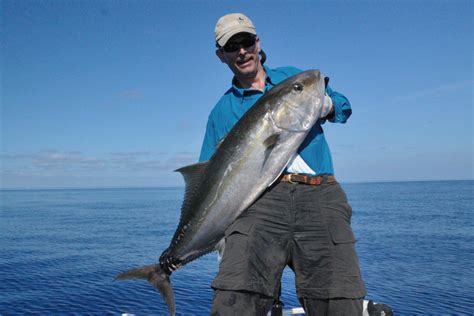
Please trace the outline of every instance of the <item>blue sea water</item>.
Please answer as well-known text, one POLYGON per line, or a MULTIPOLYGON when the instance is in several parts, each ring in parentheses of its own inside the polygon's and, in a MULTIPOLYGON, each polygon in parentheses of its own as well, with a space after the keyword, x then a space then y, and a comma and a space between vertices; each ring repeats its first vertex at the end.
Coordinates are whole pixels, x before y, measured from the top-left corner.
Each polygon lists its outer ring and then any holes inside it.
MULTIPOLYGON (((119 314, 124 313, 165 315, 167 309, 159 295, 144 281, 112 281, 115 274, 133 267, 156 262, 162 250, 166 248, 177 224, 183 192, 182 188, 139 188, 133 189, 22 190, 0 190, 0 315, 31 314, 119 314)), ((473 223, 474 181, 418 182, 343 184, 353 209, 353 228, 358 240, 357 246, 362 272, 368 291, 367 298, 393 306, 396 315, 473 315, 474 307, 474 234, 473 223)), ((216 254, 203 256, 172 275, 178 315, 207 315, 210 307, 213 292, 209 286, 218 269, 216 254)), ((286 308, 299 306, 294 293, 294 278, 291 271, 285 271, 283 278, 283 299, 286 308)))

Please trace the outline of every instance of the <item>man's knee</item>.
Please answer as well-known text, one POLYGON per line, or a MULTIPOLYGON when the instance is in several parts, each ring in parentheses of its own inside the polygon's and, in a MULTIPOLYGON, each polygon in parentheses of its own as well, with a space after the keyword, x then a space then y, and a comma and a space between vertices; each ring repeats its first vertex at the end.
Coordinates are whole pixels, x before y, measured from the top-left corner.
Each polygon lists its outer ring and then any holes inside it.
POLYGON ((211 312, 211 316, 225 316, 229 315, 256 316, 266 315, 272 306, 273 298, 258 293, 245 291, 215 290, 211 312))

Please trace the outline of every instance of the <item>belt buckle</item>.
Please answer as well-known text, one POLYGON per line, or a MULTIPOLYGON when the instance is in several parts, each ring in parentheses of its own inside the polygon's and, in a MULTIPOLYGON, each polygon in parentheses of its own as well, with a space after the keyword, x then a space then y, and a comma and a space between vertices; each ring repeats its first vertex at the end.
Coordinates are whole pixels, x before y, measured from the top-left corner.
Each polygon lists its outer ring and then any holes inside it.
POLYGON ((292 183, 296 183, 296 182, 292 180, 292 176, 295 175, 291 173, 289 174, 288 175, 288 182, 294 184, 292 183))

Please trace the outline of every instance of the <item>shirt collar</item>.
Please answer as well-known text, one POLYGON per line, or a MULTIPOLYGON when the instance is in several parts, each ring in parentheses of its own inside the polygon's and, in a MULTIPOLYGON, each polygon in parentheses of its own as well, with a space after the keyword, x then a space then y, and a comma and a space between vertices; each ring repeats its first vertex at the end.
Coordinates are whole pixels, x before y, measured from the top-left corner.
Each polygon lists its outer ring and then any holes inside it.
MULTIPOLYGON (((264 65, 263 65, 266 75, 266 86, 268 82, 270 85, 274 86, 286 78, 280 73, 276 72, 268 67, 264 65)), ((232 89, 235 94, 239 96, 244 96, 245 91, 253 91, 253 89, 249 88, 241 88, 236 85, 236 82, 235 75, 232 80, 232 89)))
POLYGON ((276 71, 272 69, 271 69, 264 65, 264 68, 267 76, 265 80, 274 86, 288 78, 288 76, 282 72, 280 71, 276 71))

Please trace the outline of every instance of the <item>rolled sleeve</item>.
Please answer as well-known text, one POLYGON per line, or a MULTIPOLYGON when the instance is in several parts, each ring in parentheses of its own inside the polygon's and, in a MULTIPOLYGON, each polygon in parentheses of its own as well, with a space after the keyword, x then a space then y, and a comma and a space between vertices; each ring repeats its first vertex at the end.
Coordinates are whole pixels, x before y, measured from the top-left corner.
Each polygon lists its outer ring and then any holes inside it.
POLYGON ((352 112, 351 105, 349 101, 345 96, 340 93, 335 91, 329 86, 327 86, 326 91, 327 95, 331 98, 333 103, 334 111, 330 116, 326 117, 326 119, 333 123, 346 123, 347 119, 351 116, 352 112))
POLYGON ((214 153, 217 142, 216 132, 215 129, 214 124, 211 118, 209 118, 207 123, 206 130, 200 154, 199 161, 200 162, 206 161, 210 159, 214 153))

